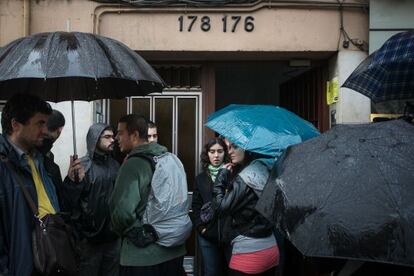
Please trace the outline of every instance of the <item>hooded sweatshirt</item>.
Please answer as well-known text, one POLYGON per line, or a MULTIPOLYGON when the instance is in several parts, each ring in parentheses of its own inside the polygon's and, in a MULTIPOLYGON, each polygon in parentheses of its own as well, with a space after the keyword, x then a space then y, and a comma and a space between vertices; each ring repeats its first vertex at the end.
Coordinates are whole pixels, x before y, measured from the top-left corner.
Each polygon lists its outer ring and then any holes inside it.
POLYGON ((105 124, 98 123, 91 126, 87 134, 87 155, 81 158, 81 163, 85 169, 85 179, 80 183, 76 183, 69 181, 70 184, 68 190, 71 201, 74 219, 76 228, 81 236, 91 242, 99 243, 111 241, 117 239, 116 233, 112 232, 109 213, 109 200, 112 193, 119 167, 119 163, 111 157, 110 153, 105 153, 97 151, 97 146, 101 135, 109 126, 105 124))
MULTIPOLYGON (((164 247, 157 244, 153 243, 145 247, 137 247, 130 241, 126 237, 128 232, 135 228, 143 227, 141 219, 145 209, 150 191, 153 172, 149 161, 140 157, 133 157, 126 160, 121 167, 116 182, 111 201, 111 217, 114 229, 122 238, 122 243, 120 261, 121 266, 150 266, 160 264, 178 257, 182 256, 186 253, 185 249, 185 245, 174 247, 164 247)), ((130 155, 138 154, 144 154, 158 156, 166 152, 166 148, 156 143, 150 143, 138 146, 131 151, 130 155)))

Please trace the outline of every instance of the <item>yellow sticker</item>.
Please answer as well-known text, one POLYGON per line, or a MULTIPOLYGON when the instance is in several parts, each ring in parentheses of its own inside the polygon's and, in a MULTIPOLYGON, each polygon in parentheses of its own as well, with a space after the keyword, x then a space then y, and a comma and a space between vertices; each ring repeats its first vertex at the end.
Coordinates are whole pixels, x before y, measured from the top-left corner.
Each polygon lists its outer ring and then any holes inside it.
POLYGON ((337 102, 339 97, 339 81, 337 77, 336 77, 329 81, 327 83, 327 104, 330 105, 337 102))

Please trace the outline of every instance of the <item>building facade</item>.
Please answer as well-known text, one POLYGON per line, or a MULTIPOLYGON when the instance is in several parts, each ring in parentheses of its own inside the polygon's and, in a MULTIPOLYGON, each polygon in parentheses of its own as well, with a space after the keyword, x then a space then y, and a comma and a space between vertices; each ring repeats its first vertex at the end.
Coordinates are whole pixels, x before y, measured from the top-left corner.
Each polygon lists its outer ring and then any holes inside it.
MULTIPOLYGON (((270 104, 283 106, 309 121, 323 132, 335 124, 368 122, 371 108, 369 99, 349 89, 339 87, 362 60, 368 55, 369 17, 368 1, 305 0, 301 1, 204 1, 150 1, 24 0, 2 0, 0 4, 0 47, 20 37, 41 32, 66 31, 88 32, 113 38, 124 43, 144 57, 159 73, 169 86, 166 90, 143 97, 132 97, 122 100, 103 100, 92 103, 75 102, 78 153, 81 157, 86 151, 85 137, 89 126, 96 121, 106 122, 116 127, 117 120, 124 114, 139 113, 156 122, 160 136, 159 141, 180 157, 186 169, 190 192, 194 178, 199 170, 199 156, 203 143, 214 134, 203 126, 209 114, 229 104, 270 104), (327 104, 327 80, 337 84, 335 100, 327 104)), ((65 114, 67 125, 53 150, 64 175, 67 170, 72 140, 70 102, 52 104, 65 114)))
MULTIPOLYGON (((240 1, 179 1, 154 2, 150 1, 24 0, 5 0, 0 2, 0 47, 20 37, 34 33, 56 31, 72 31, 89 32, 117 39, 135 50, 154 66, 169 86, 164 92, 144 97, 113 101, 101 101, 94 103, 76 102, 76 111, 79 155, 86 153, 85 138, 88 127, 93 121, 104 121, 115 125, 120 116, 131 112, 140 113, 155 121, 159 126, 161 143, 180 156, 186 166, 190 184, 198 169, 198 156, 205 139, 214 134, 203 127, 208 115, 218 109, 232 103, 271 104, 284 106, 313 123, 322 131, 337 123, 355 123, 369 121, 370 103, 367 98, 351 90, 340 88, 337 101, 328 106, 326 102, 326 81, 336 79, 340 85, 366 55, 368 36, 368 1, 240 1)), ((70 103, 56 103, 55 107, 63 111, 68 122, 62 137, 56 144, 57 161, 66 169, 71 149, 63 146, 71 143, 70 103)))

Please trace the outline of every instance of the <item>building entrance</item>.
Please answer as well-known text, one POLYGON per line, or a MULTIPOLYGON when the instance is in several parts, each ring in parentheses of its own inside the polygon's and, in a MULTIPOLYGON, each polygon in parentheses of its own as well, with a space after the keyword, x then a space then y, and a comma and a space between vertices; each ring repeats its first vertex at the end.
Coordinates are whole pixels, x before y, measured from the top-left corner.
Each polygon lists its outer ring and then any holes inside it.
POLYGON ((195 91, 187 92, 183 91, 166 91, 161 94, 153 94, 142 97, 130 97, 124 100, 111 100, 109 110, 110 124, 116 126, 117 122, 123 115, 132 113, 141 115, 157 124, 158 136, 158 143, 167 147, 168 151, 172 152, 178 156, 182 162, 186 171, 188 187, 189 191, 192 191, 193 182, 199 166, 199 156, 201 145, 201 133, 202 129, 201 112, 202 106, 201 91, 195 91))

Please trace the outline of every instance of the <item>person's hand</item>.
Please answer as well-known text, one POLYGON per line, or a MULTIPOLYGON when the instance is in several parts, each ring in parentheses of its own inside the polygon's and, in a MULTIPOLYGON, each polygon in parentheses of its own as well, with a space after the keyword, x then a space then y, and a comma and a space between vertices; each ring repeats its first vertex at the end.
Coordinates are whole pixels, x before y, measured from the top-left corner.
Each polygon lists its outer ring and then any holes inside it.
POLYGON ((75 171, 77 171, 78 175, 78 180, 79 182, 82 181, 85 176, 85 170, 83 166, 81 165, 80 160, 80 159, 73 160, 73 156, 70 156, 70 161, 68 173, 68 177, 73 181, 75 181, 75 171))
POLYGON ((223 169, 224 168, 230 171, 231 173, 233 170, 233 168, 235 164, 231 163, 227 163, 223 165, 223 169))

